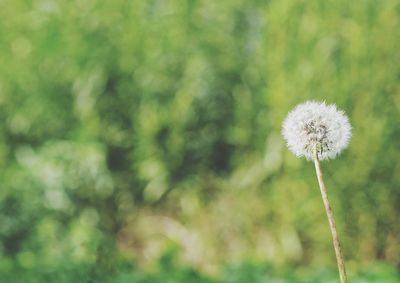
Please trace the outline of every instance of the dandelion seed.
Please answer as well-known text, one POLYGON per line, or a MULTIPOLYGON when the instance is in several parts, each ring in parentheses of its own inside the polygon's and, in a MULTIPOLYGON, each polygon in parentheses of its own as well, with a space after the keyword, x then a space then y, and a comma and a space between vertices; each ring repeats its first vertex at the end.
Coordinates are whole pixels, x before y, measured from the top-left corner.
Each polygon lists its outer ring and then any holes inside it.
POLYGON ((286 141, 289 148, 297 157, 305 156, 309 160, 314 160, 314 151, 317 150, 319 160, 322 160, 334 158, 346 147, 351 136, 351 127, 348 119, 346 115, 343 111, 337 109, 334 104, 328 105, 323 102, 310 101, 299 105, 292 110, 288 115, 283 124, 282 133, 286 141))

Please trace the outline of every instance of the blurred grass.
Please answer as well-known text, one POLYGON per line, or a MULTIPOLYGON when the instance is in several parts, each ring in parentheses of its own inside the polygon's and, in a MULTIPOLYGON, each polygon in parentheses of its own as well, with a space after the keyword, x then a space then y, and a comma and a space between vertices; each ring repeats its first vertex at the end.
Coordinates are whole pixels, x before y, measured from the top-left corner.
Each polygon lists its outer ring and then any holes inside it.
POLYGON ((0 6, 0 276, 4 282, 77 282, 109 280, 115 282, 249 282, 298 282, 334 282, 336 277, 328 226, 311 164, 295 158, 284 146, 280 133, 281 123, 288 111, 298 103, 310 99, 325 100, 348 112, 353 127, 353 136, 349 148, 339 159, 322 164, 353 282, 399 282, 396 267, 400 262, 400 187, 400 114, 400 4, 399 0, 327 1, 290 1, 222 0, 215 2, 194 0, 104 1, 1 0, 0 6), (171 249, 176 251, 168 268, 163 267, 163 260, 171 249))
MULTIPOLYGON (((121 266, 119 271, 115 275, 104 276, 101 278, 95 278, 91 275, 87 266, 71 266, 58 269, 56 272, 48 270, 37 270, 34 273, 25 271, 11 274, 3 274, 2 278, 3 282, 25 282, 29 283, 50 282, 85 282, 126 283, 130 282, 135 283, 161 283, 168 282, 209 283, 243 283, 247 282, 262 283, 317 283, 324 282, 329 283, 338 282, 338 276, 335 268, 329 268, 317 267, 304 269, 300 268, 295 269, 286 267, 278 271, 274 271, 272 267, 264 267, 258 264, 247 262, 230 266, 226 266, 218 278, 206 276, 191 268, 166 265, 162 263, 158 272, 145 272, 137 270, 132 270, 131 266, 121 266)), ((348 279, 355 283, 394 283, 398 282, 398 274, 394 268, 384 264, 376 263, 367 269, 360 269, 357 275, 352 274, 348 279)))

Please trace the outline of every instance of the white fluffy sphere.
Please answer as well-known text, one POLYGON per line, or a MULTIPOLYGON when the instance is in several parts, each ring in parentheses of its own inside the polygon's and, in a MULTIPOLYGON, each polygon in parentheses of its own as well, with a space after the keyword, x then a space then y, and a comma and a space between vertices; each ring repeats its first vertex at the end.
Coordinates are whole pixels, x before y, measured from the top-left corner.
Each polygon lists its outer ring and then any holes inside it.
POLYGON ((324 102, 308 101, 297 106, 289 113, 283 124, 282 132, 283 136, 287 143, 288 147, 297 157, 305 156, 309 161, 314 159, 315 150, 317 150, 318 158, 321 160, 335 158, 347 145, 351 136, 351 126, 347 117, 343 111, 337 109, 335 104, 328 105, 324 102))

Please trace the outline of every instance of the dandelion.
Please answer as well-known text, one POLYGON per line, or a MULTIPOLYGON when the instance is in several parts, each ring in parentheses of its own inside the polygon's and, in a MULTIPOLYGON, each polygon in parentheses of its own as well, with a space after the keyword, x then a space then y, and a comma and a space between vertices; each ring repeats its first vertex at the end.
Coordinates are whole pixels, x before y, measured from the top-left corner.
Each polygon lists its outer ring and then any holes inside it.
POLYGON ((315 148, 317 151, 318 159, 322 160, 334 158, 346 147, 351 136, 351 127, 347 118, 344 112, 337 109, 335 105, 327 105, 323 102, 310 101, 299 105, 293 110, 289 114, 284 123, 282 132, 290 150, 298 157, 304 156, 309 160, 313 160, 315 148))
POLYGON ((341 283, 347 283, 345 267, 339 239, 333 215, 332 209, 329 202, 327 192, 320 165, 320 160, 330 159, 334 158, 345 149, 351 136, 351 127, 348 119, 344 112, 337 109, 335 105, 328 105, 324 102, 309 101, 299 105, 289 113, 283 124, 282 133, 287 143, 288 147, 296 156, 300 157, 304 156, 308 160, 313 160, 314 162, 318 181, 323 201, 331 230, 336 258, 338 266, 341 283))

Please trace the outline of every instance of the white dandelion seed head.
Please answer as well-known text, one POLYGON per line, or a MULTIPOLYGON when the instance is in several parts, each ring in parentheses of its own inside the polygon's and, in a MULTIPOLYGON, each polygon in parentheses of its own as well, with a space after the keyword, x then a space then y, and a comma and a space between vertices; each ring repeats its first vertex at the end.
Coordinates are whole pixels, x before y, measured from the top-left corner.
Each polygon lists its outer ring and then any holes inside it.
POLYGON ((324 102, 308 101, 297 106, 289 113, 283 124, 282 131, 283 136, 287 143, 288 147, 297 157, 305 156, 309 161, 314 159, 315 150, 317 150, 318 158, 321 160, 335 158, 347 145, 351 136, 351 126, 347 117, 343 111, 337 109, 335 104, 328 105, 324 102))

